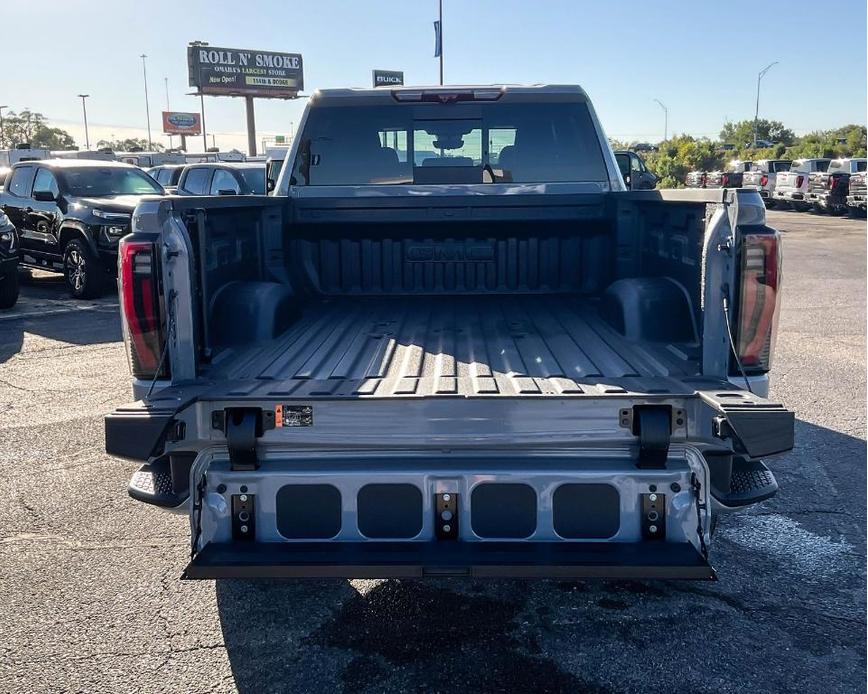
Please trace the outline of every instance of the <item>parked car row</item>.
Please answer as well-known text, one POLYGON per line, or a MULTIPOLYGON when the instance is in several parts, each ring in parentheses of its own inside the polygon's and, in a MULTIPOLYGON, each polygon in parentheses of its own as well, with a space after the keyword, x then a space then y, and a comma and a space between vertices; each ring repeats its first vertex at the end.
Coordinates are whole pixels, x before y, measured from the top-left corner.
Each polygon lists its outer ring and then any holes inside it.
POLYGON ((235 195, 264 195, 274 185, 266 179, 266 162, 221 162, 188 164, 164 164, 145 171, 130 163, 69 158, 20 158, 0 175, 0 309, 13 306, 18 296, 18 265, 63 272, 69 293, 76 298, 94 298, 103 293, 116 273, 119 240, 130 232, 132 213, 142 196, 172 193, 184 196, 235 195))
POLYGON ((685 180, 686 187, 703 188, 749 188, 757 190, 768 207, 781 206, 800 211, 812 210, 837 214, 842 214, 847 212, 864 214, 866 209, 865 182, 866 158, 846 158, 840 159, 809 158, 792 161, 788 160, 731 161, 726 171, 690 171, 685 180))
POLYGON ((221 151, 210 151, 202 153, 190 153, 180 150, 116 152, 109 148, 103 148, 96 150, 57 150, 53 151, 43 148, 33 147, 28 143, 22 143, 11 149, 0 150, 0 168, 10 166, 20 161, 26 161, 50 159, 65 159, 117 161, 145 168, 167 165, 180 165, 196 163, 247 162, 246 154, 237 150, 221 151))

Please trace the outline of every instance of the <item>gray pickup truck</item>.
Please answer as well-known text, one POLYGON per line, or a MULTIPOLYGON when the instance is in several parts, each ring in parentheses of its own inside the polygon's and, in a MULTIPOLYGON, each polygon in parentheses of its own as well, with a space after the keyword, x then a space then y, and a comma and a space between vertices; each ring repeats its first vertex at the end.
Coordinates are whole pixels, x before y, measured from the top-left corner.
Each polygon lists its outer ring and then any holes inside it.
POLYGON ((137 401, 113 411, 105 420, 106 450, 138 464, 128 490, 139 501, 190 515, 191 555, 185 578, 494 576, 579 578, 616 577, 713 579, 708 546, 718 516, 773 496, 778 486, 763 460, 793 447, 793 413, 766 398, 780 301, 781 259, 779 233, 766 225, 763 201, 755 190, 626 191, 614 156, 585 92, 574 86, 488 87, 319 90, 312 96, 272 197, 153 197, 136 207, 132 232, 120 244, 119 277, 122 320, 137 401))

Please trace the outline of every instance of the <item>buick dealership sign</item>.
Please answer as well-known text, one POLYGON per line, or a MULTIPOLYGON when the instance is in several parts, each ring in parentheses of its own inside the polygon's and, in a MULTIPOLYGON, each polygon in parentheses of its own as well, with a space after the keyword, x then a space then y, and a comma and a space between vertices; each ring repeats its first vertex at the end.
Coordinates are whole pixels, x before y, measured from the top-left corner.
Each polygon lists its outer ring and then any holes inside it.
POLYGON ((171 135, 197 135, 201 134, 201 117, 199 113, 183 112, 172 112, 162 111, 163 127, 163 133, 171 135))
POLYGON ((188 45, 189 84, 203 94, 284 98, 294 98, 303 88, 303 64, 301 54, 211 47, 203 45, 188 45))
POLYGON ((401 71, 373 70, 373 87, 388 86, 399 86, 404 84, 404 73, 401 71))

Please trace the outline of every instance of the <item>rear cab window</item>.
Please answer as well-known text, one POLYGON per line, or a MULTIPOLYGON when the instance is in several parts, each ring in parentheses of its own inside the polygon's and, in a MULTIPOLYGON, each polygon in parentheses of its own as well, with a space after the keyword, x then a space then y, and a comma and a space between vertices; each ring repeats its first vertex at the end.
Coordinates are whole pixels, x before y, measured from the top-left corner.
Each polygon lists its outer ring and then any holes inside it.
POLYGON ((607 181, 607 173, 597 134, 585 103, 553 101, 498 103, 462 102, 452 104, 406 103, 348 106, 315 106, 310 110, 292 172, 291 184, 301 186, 435 184, 501 182, 534 183, 554 182, 607 181))
POLYGON ((7 192, 17 197, 30 197, 33 182, 36 171, 36 167, 30 166, 22 166, 13 169, 6 187, 7 192))
POLYGON ((630 159, 629 155, 622 153, 617 153, 615 156, 619 169, 621 173, 624 177, 628 176, 630 172, 630 159))

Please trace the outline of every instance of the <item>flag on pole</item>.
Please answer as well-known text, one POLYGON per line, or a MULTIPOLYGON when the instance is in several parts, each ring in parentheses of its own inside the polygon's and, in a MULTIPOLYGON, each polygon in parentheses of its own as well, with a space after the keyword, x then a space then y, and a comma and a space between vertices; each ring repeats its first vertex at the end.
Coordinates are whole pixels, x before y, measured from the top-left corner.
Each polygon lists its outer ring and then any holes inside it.
POLYGON ((440 21, 434 21, 435 40, 435 44, 434 57, 440 57, 442 52, 442 42, 441 25, 440 21))

